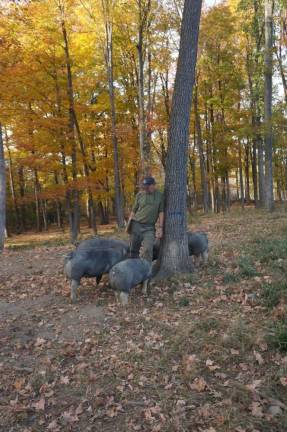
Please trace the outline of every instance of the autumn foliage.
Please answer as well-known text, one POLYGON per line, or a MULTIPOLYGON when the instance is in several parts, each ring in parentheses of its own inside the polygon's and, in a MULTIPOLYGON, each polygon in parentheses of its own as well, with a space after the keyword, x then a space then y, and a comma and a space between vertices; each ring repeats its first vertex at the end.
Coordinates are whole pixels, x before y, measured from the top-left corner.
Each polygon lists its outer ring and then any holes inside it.
MULTIPOLYGON (((182 8, 182 1, 145 0, 139 1, 105 0, 45 0, 41 1, 5 2, 0 14, 0 90, 1 120, 5 152, 7 176, 7 231, 19 232, 29 228, 46 229, 53 223, 61 227, 73 216, 74 206, 79 205, 82 217, 86 216, 91 227, 96 231, 95 221, 106 224, 115 213, 114 153, 112 130, 111 105, 107 70, 105 13, 108 4, 112 22, 113 50, 112 54, 116 133, 119 156, 119 188, 126 212, 138 187, 141 163, 139 134, 144 126, 145 148, 149 149, 150 169, 162 186, 164 178, 170 108, 178 47, 182 8), (139 53, 139 35, 141 35, 143 68, 144 118, 140 112, 139 53), (70 93, 67 63, 67 46, 73 87, 70 93), (62 29, 65 25, 66 39, 62 29)), ((189 156, 188 208, 202 207, 205 193, 206 203, 205 210, 221 211, 229 208, 233 200, 240 199, 242 204, 253 201, 259 206, 261 202, 264 151, 263 147, 264 129, 263 89, 264 13, 262 0, 231 0, 203 10, 201 23, 196 84, 197 111, 192 110, 189 156)), ((286 9, 282 1, 275 4, 274 19, 275 37, 273 59, 274 74, 273 103, 273 154, 275 199, 286 199, 286 104, 287 100, 286 79, 286 9)))

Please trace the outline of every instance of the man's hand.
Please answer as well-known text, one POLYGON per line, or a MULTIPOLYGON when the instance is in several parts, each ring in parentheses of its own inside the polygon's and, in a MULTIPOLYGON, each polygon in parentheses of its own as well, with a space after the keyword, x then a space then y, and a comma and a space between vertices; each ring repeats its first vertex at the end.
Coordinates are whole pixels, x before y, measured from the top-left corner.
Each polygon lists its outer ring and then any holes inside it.
POLYGON ((161 239, 163 236, 163 229, 162 227, 158 227, 156 233, 156 237, 157 239, 161 239))

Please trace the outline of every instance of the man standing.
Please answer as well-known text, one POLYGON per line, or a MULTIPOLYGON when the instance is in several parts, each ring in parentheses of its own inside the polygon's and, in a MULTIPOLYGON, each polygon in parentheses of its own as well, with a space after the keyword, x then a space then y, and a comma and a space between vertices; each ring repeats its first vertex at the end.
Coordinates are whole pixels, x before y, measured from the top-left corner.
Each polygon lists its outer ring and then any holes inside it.
POLYGON ((157 237, 161 239, 162 235, 164 212, 163 194, 156 189, 154 177, 145 177, 143 180, 143 190, 137 194, 133 208, 128 222, 127 229, 130 235, 131 249, 131 258, 137 258, 142 245, 142 257, 151 262, 153 257, 153 247, 155 239, 155 225, 158 219, 159 222, 157 237))

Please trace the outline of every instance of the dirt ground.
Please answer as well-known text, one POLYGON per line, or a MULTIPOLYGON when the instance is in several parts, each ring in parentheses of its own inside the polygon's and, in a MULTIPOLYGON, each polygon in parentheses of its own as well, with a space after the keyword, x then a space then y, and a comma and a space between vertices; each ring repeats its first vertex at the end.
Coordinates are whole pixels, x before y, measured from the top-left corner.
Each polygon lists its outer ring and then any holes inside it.
MULTIPOLYGON (((207 266, 190 275, 171 279, 161 284, 152 285, 150 298, 144 298, 139 289, 135 289, 128 307, 124 309, 116 305, 113 293, 108 286, 106 277, 98 287, 93 279, 83 281, 77 306, 69 303, 69 287, 63 276, 63 257, 71 248, 60 233, 21 236, 12 238, 0 260, 0 431, 89 431, 110 432, 123 431, 264 432, 287 431, 287 326, 285 322, 287 298, 287 217, 284 209, 280 208, 270 215, 251 209, 233 211, 229 214, 197 218, 191 226, 193 230, 206 230, 210 240, 210 258, 207 266)), ((109 234, 112 230, 110 226, 104 234, 109 234)))

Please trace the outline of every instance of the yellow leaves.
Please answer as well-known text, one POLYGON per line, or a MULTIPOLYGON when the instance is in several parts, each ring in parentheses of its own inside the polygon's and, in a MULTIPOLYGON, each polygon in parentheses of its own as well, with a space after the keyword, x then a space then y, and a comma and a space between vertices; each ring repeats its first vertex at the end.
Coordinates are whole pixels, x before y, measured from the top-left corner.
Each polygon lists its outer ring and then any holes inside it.
POLYGON ((24 377, 22 378, 17 378, 14 383, 14 385, 15 389, 19 391, 20 390, 21 390, 25 383, 25 379, 24 377))

